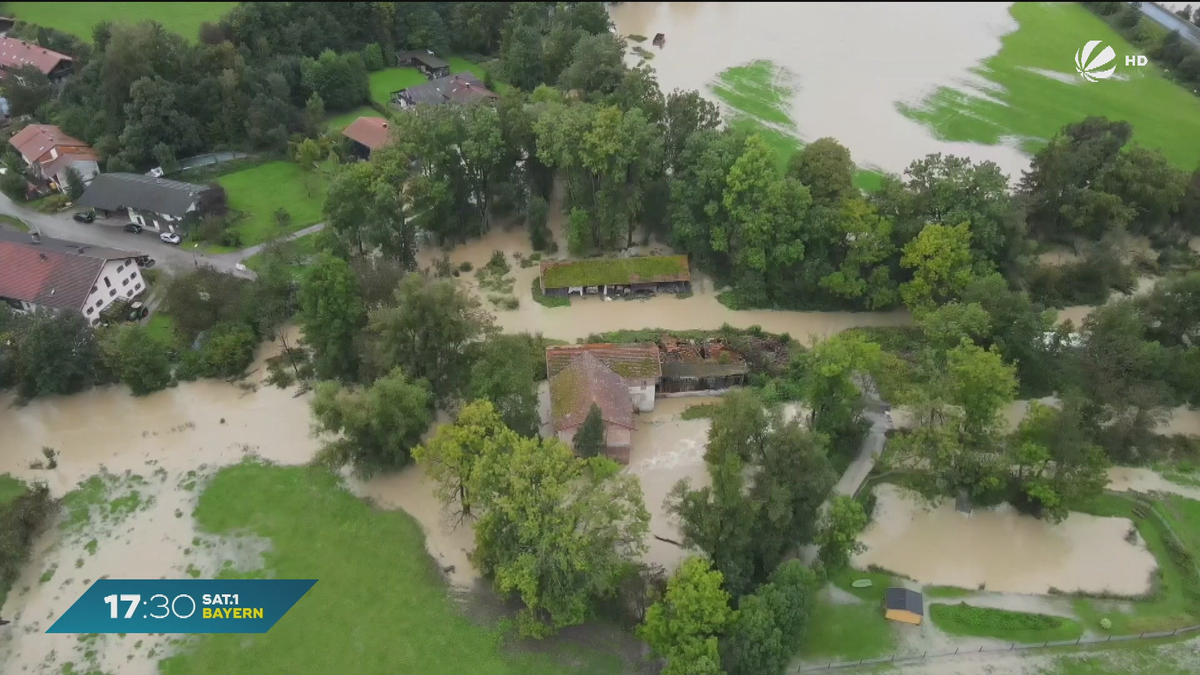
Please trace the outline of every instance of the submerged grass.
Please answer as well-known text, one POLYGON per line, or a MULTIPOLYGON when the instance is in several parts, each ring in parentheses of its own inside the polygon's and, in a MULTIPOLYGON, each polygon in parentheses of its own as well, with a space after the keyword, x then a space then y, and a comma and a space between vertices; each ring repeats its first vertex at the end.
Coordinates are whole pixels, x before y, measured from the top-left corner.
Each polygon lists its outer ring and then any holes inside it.
POLYGON ((1020 29, 1003 37, 1001 51, 978 66, 974 72, 991 83, 986 92, 965 83, 960 89, 940 88, 916 106, 897 105, 904 116, 927 125, 940 140, 998 145, 1016 137, 1023 151, 1033 153, 1063 126, 1094 114, 1133 123, 1135 141, 1160 150, 1176 165, 1190 171, 1200 162, 1200 98, 1166 78, 1158 66, 1123 67, 1123 56, 1141 53, 1099 18, 1076 3, 1015 3, 1010 10, 1020 29), (1073 55, 1086 41, 1098 39, 1117 50, 1117 78, 1089 84, 1074 72, 1073 55))
POLYGON ((991 638, 1020 643, 1073 640, 1082 636, 1083 628, 1077 621, 1062 617, 975 606, 964 603, 954 604, 933 604, 929 606, 930 619, 944 632, 953 635, 991 638))
MULTIPOLYGON (((200 529, 215 535, 252 534, 271 540, 261 573, 277 578, 319 579, 318 583, 266 635, 200 635, 158 666, 162 675, 197 675, 218 672, 228 675, 274 675, 278 673, 354 673, 358 675, 381 675, 402 672, 429 675, 555 675, 566 671, 591 675, 621 672, 621 665, 616 655, 578 647, 571 650, 569 668, 546 652, 553 649, 541 644, 536 652, 506 648, 504 631, 472 623, 449 591, 425 549, 421 527, 403 511, 378 511, 345 490, 336 475, 319 467, 283 467, 247 462, 217 471, 201 495, 194 515, 200 529)), ((226 576, 254 576, 230 571, 226 576)))
POLYGON ((888 588, 892 585, 893 579, 892 575, 876 572, 864 571, 847 568, 831 576, 830 580, 835 586, 860 598, 870 603, 881 603, 888 588), (853 582, 862 579, 868 579, 872 581, 872 586, 864 588, 854 588, 853 582))

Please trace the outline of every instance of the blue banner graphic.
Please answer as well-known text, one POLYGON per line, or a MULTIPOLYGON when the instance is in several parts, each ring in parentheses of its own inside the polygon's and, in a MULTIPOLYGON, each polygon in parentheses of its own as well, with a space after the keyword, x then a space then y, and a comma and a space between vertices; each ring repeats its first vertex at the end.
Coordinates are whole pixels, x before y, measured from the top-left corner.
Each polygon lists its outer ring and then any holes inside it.
POLYGON ((46 632, 51 633, 159 633, 182 634, 218 633, 267 633, 304 595, 318 580, 269 579, 206 580, 192 579, 155 580, 137 579, 100 579, 93 583, 82 595, 46 632))

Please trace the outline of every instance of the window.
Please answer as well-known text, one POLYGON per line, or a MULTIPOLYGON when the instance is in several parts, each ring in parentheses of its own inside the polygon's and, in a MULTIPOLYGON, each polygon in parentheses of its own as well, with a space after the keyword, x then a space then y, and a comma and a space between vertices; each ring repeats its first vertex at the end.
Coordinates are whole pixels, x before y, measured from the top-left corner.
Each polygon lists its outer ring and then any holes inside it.
POLYGON ((119 273, 123 271, 124 267, 124 265, 119 265, 116 271, 119 273))
POLYGON ((90 315, 94 312, 94 308, 90 307, 89 306, 86 310, 86 314, 89 315, 90 315))
POLYGON ((142 288, 142 284, 141 283, 137 283, 134 288, 136 289, 134 290, 139 290, 142 288))
POLYGON ((112 285, 110 279, 107 277, 105 277, 104 280, 106 287, 111 287, 112 285))
POLYGON ((98 290, 97 286, 94 285, 91 289, 91 292, 94 293, 98 290))
POLYGON ((111 289, 109 292, 109 297, 111 297, 115 295, 116 293, 116 289, 111 289))
POLYGON ((131 264, 132 264, 132 259, 126 259, 125 261, 125 265, 127 266, 131 264))
POLYGON ((126 293, 126 297, 132 297, 133 291, 134 290, 127 290, 126 293))
POLYGON ((124 286, 128 285, 129 279, 122 279, 122 286, 124 286))
POLYGON ((137 275, 135 270, 134 272, 130 274, 129 279, 130 280, 132 281, 137 275))
POLYGON ((103 304, 103 300, 101 299, 100 299, 96 301, 95 305, 97 308, 101 306, 103 304))

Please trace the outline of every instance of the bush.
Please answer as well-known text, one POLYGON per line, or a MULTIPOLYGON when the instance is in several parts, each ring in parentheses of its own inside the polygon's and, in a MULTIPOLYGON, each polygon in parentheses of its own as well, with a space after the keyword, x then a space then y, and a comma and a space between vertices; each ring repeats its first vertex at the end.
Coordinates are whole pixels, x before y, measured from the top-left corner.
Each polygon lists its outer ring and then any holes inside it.
POLYGON ((383 69, 386 65, 384 60, 383 51, 378 43, 371 43, 364 48, 362 55, 362 59, 366 69, 369 71, 377 71, 383 69))
POLYGON ((498 250, 494 250, 488 263, 485 265, 485 269, 494 274, 501 276, 508 273, 511 269, 506 256, 503 251, 498 250))
POLYGON ((242 239, 239 230, 228 228, 221 232, 219 239, 220 244, 223 246, 233 248, 240 248, 242 245, 242 239))
POLYGON ((65 208, 71 199, 65 194, 52 194, 41 200, 38 204, 38 210, 47 213, 51 213, 59 211, 65 208))
POLYGON ((285 207, 278 207, 273 213, 274 218, 278 226, 282 228, 287 228, 292 223, 292 217, 285 207))
POLYGON ((458 266, 458 270, 463 273, 466 273, 472 271, 473 267, 472 263, 468 261, 464 261, 458 266))
POLYGON ((553 308, 570 306, 570 301, 568 297, 562 296, 548 296, 543 293, 539 277, 532 278, 531 294, 534 301, 544 306, 553 308))
POLYGON ((207 189, 201 193, 197 207, 198 212, 202 216, 225 216, 228 212, 228 198, 224 187, 218 183, 213 182, 206 185, 207 189))
MULTIPOLYGON (((0 595, 18 579, 22 568, 29 555, 33 539, 47 519, 55 511, 55 503, 50 497, 48 488, 43 483, 24 487, 14 498, 4 503, 0 503, 0 595)), ((6 476, 0 476, 0 481, 16 481, 6 476)))
POLYGON ((448 254, 444 254, 442 257, 434 260, 434 269, 437 277, 450 277, 454 273, 454 269, 450 261, 448 254))
POLYGON ((250 326, 240 323, 224 323, 216 325, 202 348, 205 375, 209 377, 234 377, 242 374, 252 361, 257 340, 250 326))

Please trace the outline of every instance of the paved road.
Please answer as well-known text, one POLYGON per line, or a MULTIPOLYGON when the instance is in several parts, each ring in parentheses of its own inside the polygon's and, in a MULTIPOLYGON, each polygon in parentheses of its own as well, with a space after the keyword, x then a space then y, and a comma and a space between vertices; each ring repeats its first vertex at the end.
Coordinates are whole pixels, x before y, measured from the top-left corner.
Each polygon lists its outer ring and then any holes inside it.
MULTIPOLYGON (((237 265, 263 249, 262 244, 227 254, 205 254, 186 242, 179 247, 161 242, 151 229, 138 235, 124 232, 122 226, 128 221, 121 219, 98 219, 89 225, 73 221, 71 211, 47 214, 25 208, 0 193, 0 213, 20 218, 47 237, 119 249, 149 255, 159 264, 173 271, 184 271, 201 266, 208 266, 222 272, 248 278, 254 278, 253 271, 237 269, 237 265)), ((325 224, 317 224, 290 234, 288 240, 320 231, 325 224)))

